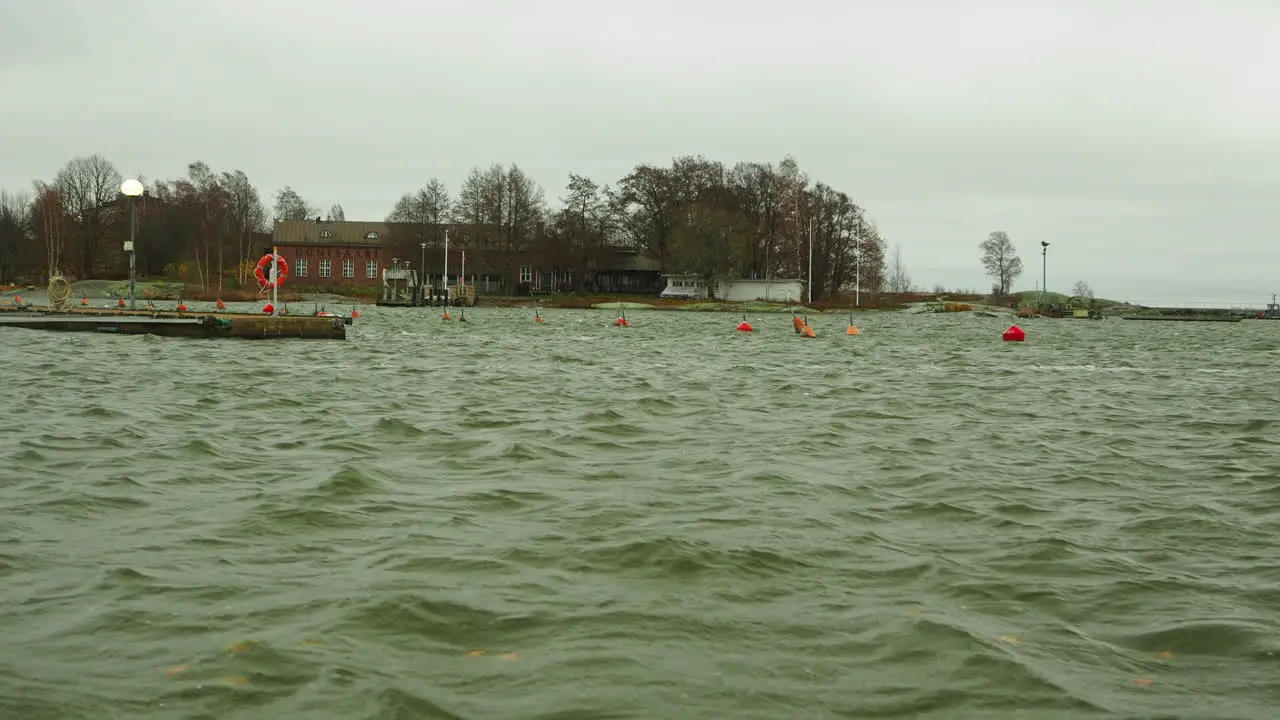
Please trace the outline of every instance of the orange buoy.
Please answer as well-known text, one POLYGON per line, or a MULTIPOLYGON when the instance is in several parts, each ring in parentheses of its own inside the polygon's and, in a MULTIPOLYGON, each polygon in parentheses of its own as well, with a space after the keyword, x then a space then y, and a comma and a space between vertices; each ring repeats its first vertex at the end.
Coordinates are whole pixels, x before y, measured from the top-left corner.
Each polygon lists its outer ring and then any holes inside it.
POLYGON ((275 310, 275 306, 271 303, 267 303, 262 309, 263 314, 273 314, 275 310))
POLYGON ((807 321, 803 320, 797 315, 793 314, 793 325, 794 329, 797 334, 801 334, 803 332, 803 328, 807 325, 807 321))
POLYGON ((221 310, 225 310, 226 306, 224 302, 218 297, 216 304, 217 309, 221 310))
POLYGON ((353 304, 353 309, 351 315, 352 319, 359 318, 360 316, 359 311, 356 309, 354 305, 353 304))
POLYGON ((753 332, 754 330, 753 326, 745 320, 737 325, 737 330, 744 332, 753 332))
POLYGON ((859 330, 855 325, 853 321, 853 316, 851 312, 849 320, 849 324, 845 333, 850 336, 859 334, 859 330))
POLYGON ((122 297, 118 299, 117 306, 123 309, 126 305, 125 299, 122 297))
POLYGON ((811 326, 805 323, 801 331, 803 337, 811 338, 815 338, 816 336, 815 332, 811 326))
POLYGON ((446 309, 442 317, 442 320, 447 321, 453 320, 450 314, 446 309))
POLYGON ((82 296, 80 304, 82 305, 80 306, 87 306, 88 304, 87 298, 84 296, 82 296))
POLYGON ((623 317, 620 317, 615 320, 614 325, 618 327, 629 327, 631 326, 630 322, 623 317))
POLYGON ((185 305, 185 303, 180 302, 176 308, 178 312, 182 313, 188 311, 188 306, 185 305))
POLYGON ((1006 342, 1024 342, 1026 337, 1025 331, 1016 325, 1012 325, 1002 333, 1002 340, 1006 342))
POLYGON ((544 319, 541 317, 539 312, 535 308, 535 323, 540 324, 544 323, 544 319))
POLYGON ((23 299, 21 295, 16 295, 14 299, 14 304, 18 305, 22 305, 23 303, 23 299))

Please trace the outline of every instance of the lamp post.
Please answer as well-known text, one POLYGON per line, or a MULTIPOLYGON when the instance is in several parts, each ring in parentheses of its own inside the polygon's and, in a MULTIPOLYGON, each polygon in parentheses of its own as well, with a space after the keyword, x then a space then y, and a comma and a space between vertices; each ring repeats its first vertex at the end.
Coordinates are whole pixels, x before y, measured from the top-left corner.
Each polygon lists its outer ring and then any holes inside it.
POLYGON ((1050 243, 1045 241, 1041 241, 1042 251, 1042 273, 1041 296, 1041 305, 1043 308, 1046 304, 1047 284, 1047 249, 1050 243))
POLYGON ((426 287, 427 277, 425 261, 425 253, 427 245, 425 242, 420 243, 421 253, 421 273, 418 292, 420 304, 426 306, 426 287))
POLYGON ((144 193, 144 187, 140 181, 131 178, 124 181, 120 189, 121 193, 129 198, 130 212, 130 235, 124 249, 129 255, 129 304, 130 310, 135 309, 136 261, 135 236, 136 228, 136 198, 144 193))
POLYGON ((813 268, 813 219, 809 218, 809 245, 807 278, 808 292, 808 304, 811 305, 813 296, 813 280, 812 276, 813 268))
POLYGON ((449 231, 446 227, 444 235, 444 254, 443 261, 442 284, 443 304, 446 308, 449 304, 448 264, 449 231))
POLYGON ((855 231, 855 251, 856 255, 855 276, 855 307, 860 308, 860 292, 861 270, 861 249, 862 219, 860 215, 857 221, 857 225, 855 231))

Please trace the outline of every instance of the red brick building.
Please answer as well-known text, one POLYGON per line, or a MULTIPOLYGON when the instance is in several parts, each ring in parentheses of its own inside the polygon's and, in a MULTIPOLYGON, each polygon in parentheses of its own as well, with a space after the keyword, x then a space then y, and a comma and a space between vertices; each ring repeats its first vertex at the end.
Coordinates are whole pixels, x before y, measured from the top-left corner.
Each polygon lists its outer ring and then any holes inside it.
MULTIPOLYGON (((354 285, 372 286, 381 284, 381 272, 392 262, 384 243, 388 230, 386 223, 312 220, 287 220, 275 222, 271 241, 288 264, 290 277, 287 282, 296 286, 354 285)), ((266 247, 263 254, 269 253, 272 248, 266 247)))
MULTIPOLYGON (((381 222, 314 220, 277 221, 271 239, 289 265, 290 276, 287 282, 296 287, 347 285, 380 286, 383 269, 398 259, 425 274, 433 286, 437 286, 444 267, 443 231, 427 234, 421 225, 381 222)), ((473 240, 469 227, 451 224, 448 266, 450 285, 456 284, 465 258, 466 280, 481 296, 576 290, 605 293, 658 294, 663 286, 660 263, 631 247, 611 246, 593 251, 591 259, 559 257, 548 248, 533 247, 520 252, 507 252, 473 240), (582 267, 573 267, 575 259, 582 267)))

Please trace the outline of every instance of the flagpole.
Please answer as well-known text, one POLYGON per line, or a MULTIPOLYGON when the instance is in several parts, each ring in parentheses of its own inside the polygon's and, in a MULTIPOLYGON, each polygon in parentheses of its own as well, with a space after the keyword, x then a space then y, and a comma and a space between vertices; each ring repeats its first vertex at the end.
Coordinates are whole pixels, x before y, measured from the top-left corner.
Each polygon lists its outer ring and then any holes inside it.
POLYGON ((271 275, 272 287, 272 315, 274 316, 279 312, 278 305, 278 283, 279 279, 278 266, 278 246, 273 245, 272 250, 271 275))

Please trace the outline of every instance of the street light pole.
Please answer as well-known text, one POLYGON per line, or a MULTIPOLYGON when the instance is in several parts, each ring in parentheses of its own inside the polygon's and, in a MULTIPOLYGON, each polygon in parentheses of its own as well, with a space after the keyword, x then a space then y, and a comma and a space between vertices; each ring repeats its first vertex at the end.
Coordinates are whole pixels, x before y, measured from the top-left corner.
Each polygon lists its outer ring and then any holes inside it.
POLYGON ((425 261, 425 253, 427 245, 425 242, 420 243, 421 253, 421 273, 418 292, 419 296, 419 300, 422 305, 426 306, 426 289, 427 277, 425 261))
POLYGON ((136 259, 135 233, 136 229, 136 197, 143 195, 144 189, 142 183, 135 179, 128 179, 123 182, 120 189, 122 194, 129 198, 130 212, 130 237, 124 249, 129 255, 129 310, 135 309, 136 259))
POLYGON ((860 268, 861 262, 861 245, 862 223, 861 217, 859 217, 855 231, 855 249, 856 255, 855 278, 855 307, 860 307, 860 292, 861 272, 860 268))
POLYGON ((1046 306, 1047 282, 1047 248, 1051 244, 1045 241, 1041 241, 1042 249, 1042 272, 1041 295, 1041 306, 1046 306))
POLYGON ((813 219, 809 218, 809 242, 808 265, 808 283, 808 304, 811 305, 813 296, 813 279, 812 275, 813 269, 813 219))

